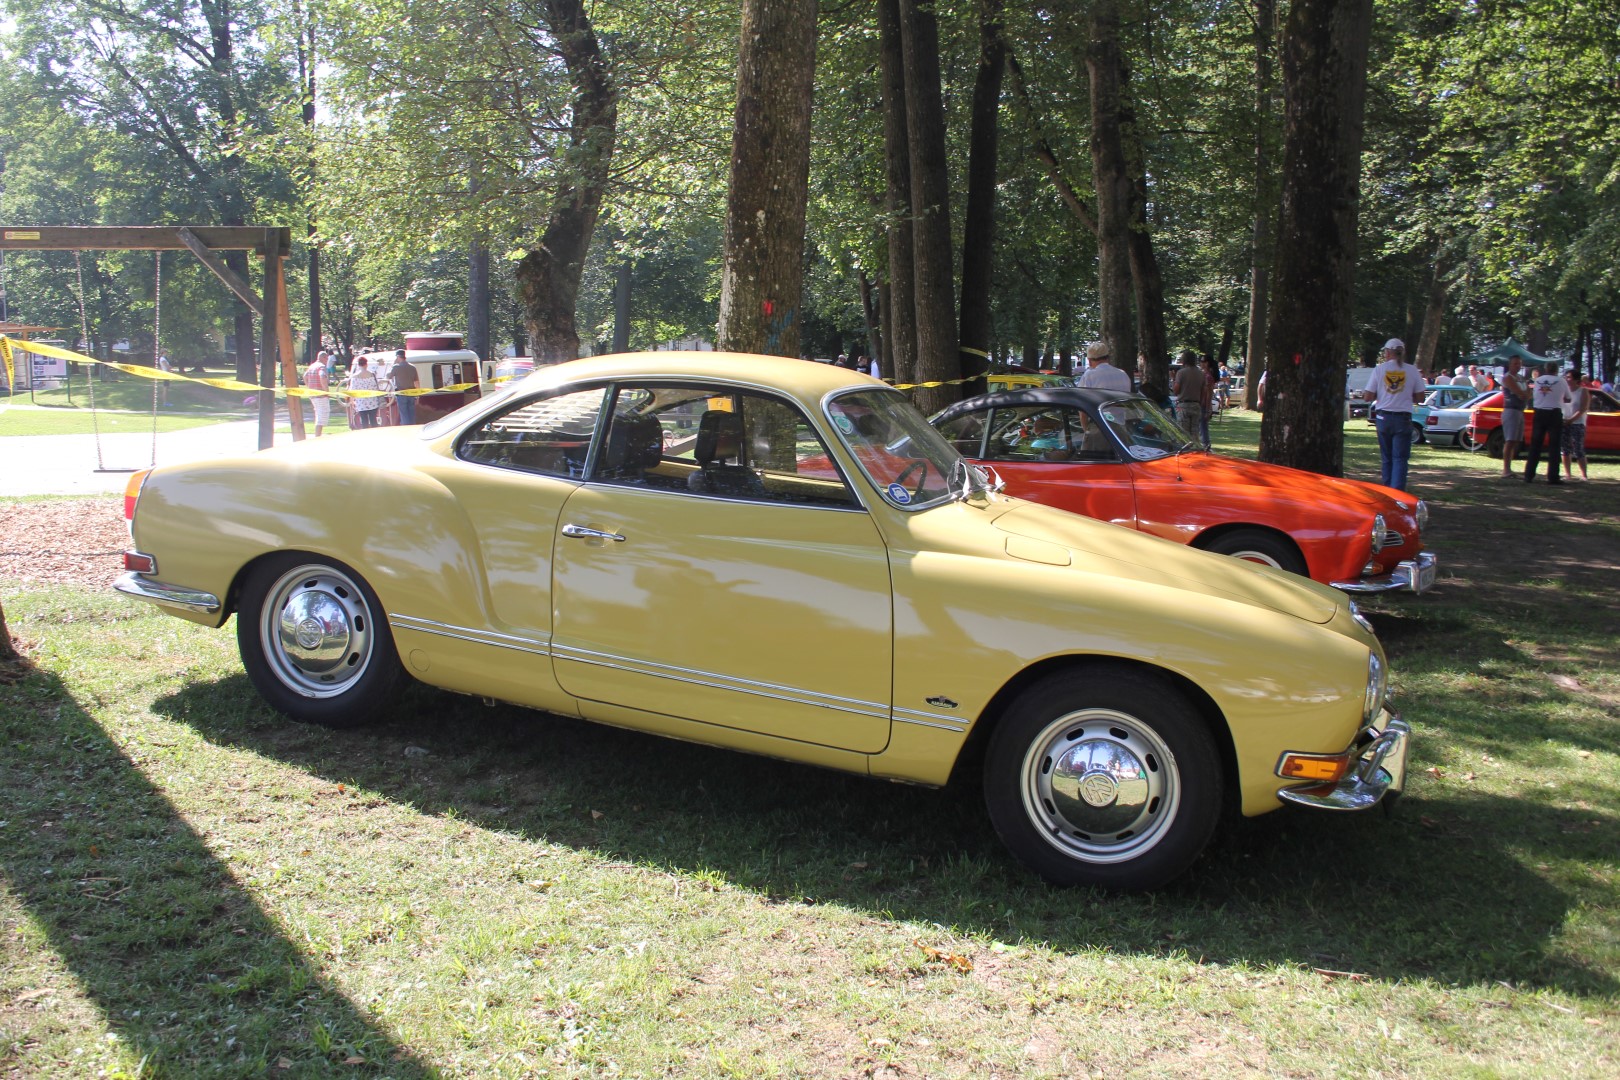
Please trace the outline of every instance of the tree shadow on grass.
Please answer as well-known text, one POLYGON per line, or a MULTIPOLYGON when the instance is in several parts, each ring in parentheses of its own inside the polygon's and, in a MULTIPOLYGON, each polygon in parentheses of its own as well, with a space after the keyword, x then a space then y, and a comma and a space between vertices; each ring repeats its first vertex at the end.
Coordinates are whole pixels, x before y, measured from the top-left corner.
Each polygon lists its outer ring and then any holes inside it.
MULTIPOLYGON (((324 1075, 339 1067, 348 1074, 423 1077, 437 1075, 396 1044, 339 991, 325 982, 176 810, 53 675, 38 670, 21 684, 0 688, 0 789, 6 793, 5 828, 0 833, 0 869, 6 889, 23 907, 104 1019, 155 1075, 324 1075)), ((0 1071, 15 1067, 72 1070, 67 1063, 27 1062, 27 1047, 11 1048, 12 1058, 0 1052, 0 1071)))
POLYGON ((1045 887, 1012 861, 995 838, 972 787, 938 791, 888 784, 508 707, 491 707, 416 686, 389 723, 366 732, 334 733, 292 724, 266 711, 232 723, 208 705, 213 695, 241 693, 237 678, 192 686, 154 706, 213 740, 283 760, 328 780, 368 788, 429 813, 451 813, 472 824, 680 874, 715 873, 774 902, 847 904, 886 917, 943 925, 1004 940, 1035 939, 1067 952, 1094 948, 1200 957, 1207 962, 1288 964, 1362 973, 1371 977, 1485 985, 1501 981, 1600 996, 1620 990, 1613 974, 1563 954, 1556 939, 1580 899, 1526 866, 1526 844, 1536 862, 1602 858, 1598 835, 1570 830, 1574 816, 1551 808, 1512 807, 1515 834, 1503 837, 1492 826, 1501 806, 1419 790, 1395 814, 1323 815, 1287 810, 1254 821, 1230 822, 1192 873, 1155 895, 1131 897, 1045 887))

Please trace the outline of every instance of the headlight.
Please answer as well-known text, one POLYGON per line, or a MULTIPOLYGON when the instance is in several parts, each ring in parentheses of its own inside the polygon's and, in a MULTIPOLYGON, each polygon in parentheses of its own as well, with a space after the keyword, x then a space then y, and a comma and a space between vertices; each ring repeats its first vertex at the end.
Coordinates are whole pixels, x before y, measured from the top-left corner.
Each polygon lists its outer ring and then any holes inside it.
POLYGON ((1368 676, 1364 706, 1364 720, 1371 721, 1383 706, 1386 694, 1386 669, 1383 661, 1377 650, 1369 650, 1368 676))
POLYGON ((1416 514, 1416 523, 1418 534, 1418 538, 1421 542, 1422 537, 1426 532, 1429 521, 1429 509, 1425 500, 1419 500, 1417 503, 1416 514))
POLYGON ((1352 617, 1357 624, 1370 633, 1376 633, 1371 622, 1361 611, 1358 605, 1353 600, 1349 604, 1349 611, 1352 617))
POLYGON ((1386 522, 1383 514, 1379 513, 1374 515, 1372 530, 1371 552, 1375 554, 1379 553, 1383 548, 1386 529, 1386 522))

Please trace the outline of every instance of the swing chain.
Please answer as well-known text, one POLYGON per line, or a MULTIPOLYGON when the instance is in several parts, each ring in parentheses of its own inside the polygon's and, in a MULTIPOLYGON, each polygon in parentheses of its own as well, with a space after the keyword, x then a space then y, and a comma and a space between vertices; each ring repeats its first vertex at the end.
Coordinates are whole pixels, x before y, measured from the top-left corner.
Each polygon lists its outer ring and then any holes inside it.
MULTIPOLYGON (((155 253, 154 316, 154 342, 153 367, 155 371, 160 369, 159 359, 163 354, 161 339, 162 252, 155 253)), ((159 396, 161 390, 163 401, 167 403, 168 386, 166 381, 154 378, 152 389, 152 438, 151 465, 155 467, 157 462, 158 420, 159 396)))

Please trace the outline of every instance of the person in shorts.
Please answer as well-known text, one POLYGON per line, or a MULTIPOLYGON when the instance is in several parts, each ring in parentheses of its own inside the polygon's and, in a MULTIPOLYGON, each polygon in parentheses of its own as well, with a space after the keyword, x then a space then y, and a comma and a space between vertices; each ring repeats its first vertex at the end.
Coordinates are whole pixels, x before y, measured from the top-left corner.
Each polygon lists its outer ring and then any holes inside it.
POLYGON ((1502 479, 1513 476, 1513 465, 1524 436, 1524 411, 1530 397, 1530 388, 1521 373, 1522 360, 1515 356, 1508 359, 1505 373, 1501 381, 1503 400, 1502 408, 1503 466, 1502 479))
POLYGON ((306 389, 323 392, 309 398, 314 415, 314 437, 320 437, 329 421, 330 413, 330 398, 323 393, 329 388, 329 354, 324 350, 318 352, 314 361, 305 371, 303 381, 306 389))

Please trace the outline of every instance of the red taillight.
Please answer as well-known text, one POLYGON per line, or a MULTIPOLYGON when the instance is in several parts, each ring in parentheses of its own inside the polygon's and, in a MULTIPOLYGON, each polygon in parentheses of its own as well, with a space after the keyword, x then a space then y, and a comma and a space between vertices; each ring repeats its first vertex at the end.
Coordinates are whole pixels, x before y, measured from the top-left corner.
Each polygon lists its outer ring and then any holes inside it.
POLYGON ((134 516, 136 504, 142 487, 151 470, 147 469, 138 471, 132 474, 125 486, 123 516, 127 522, 132 522, 134 516))
POLYGON ((131 551, 126 551, 123 556, 125 570, 143 573, 155 573, 156 569, 155 559, 149 555, 131 551))

